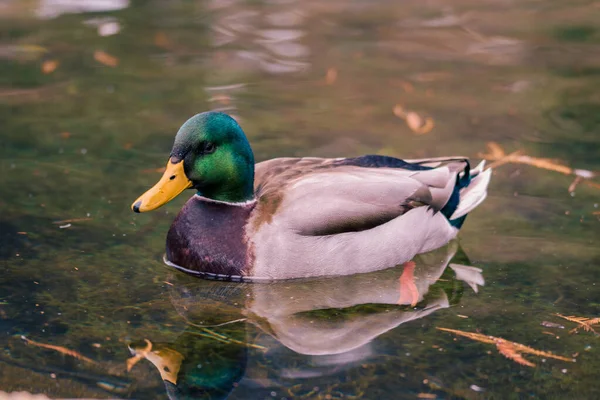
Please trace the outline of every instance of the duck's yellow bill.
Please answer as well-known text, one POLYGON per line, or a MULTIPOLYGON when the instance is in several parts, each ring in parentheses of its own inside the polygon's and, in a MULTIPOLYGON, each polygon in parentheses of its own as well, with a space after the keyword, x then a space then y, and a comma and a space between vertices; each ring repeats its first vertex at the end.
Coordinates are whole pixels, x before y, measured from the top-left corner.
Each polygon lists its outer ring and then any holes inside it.
POLYGON ((165 204, 174 198, 184 190, 192 187, 192 183, 185 174, 183 164, 183 160, 175 164, 169 160, 164 173, 159 182, 137 199, 131 206, 132 210, 139 213, 153 210, 158 208, 165 204))

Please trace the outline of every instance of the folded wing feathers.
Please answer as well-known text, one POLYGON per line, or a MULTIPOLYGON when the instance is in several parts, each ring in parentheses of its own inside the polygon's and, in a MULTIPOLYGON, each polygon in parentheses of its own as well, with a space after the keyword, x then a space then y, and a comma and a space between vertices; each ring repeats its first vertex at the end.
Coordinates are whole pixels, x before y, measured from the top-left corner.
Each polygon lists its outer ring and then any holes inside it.
MULTIPOLYGON (((338 196, 347 199, 353 199, 359 203, 374 203, 383 206, 389 201, 390 207, 396 207, 401 202, 415 200, 430 204, 435 210, 439 210, 450 200, 458 174, 463 174, 468 158, 458 157, 442 157, 434 159, 408 160, 407 161, 433 167, 431 170, 413 171, 383 168, 379 169, 347 167, 343 166, 332 170, 314 170, 314 174, 290 176, 287 181, 289 185, 286 200, 290 201, 294 198, 301 201, 308 198, 314 199, 315 193, 326 193, 330 204, 338 196), (425 185, 415 192, 415 187, 407 183, 407 178, 425 185), (413 195, 406 192, 412 186, 413 195), (333 187, 324 190, 328 183, 333 187), (372 186, 382 185, 376 189, 372 186), (373 198, 369 198, 372 190, 373 198), (338 176, 337 171, 342 172, 338 176)), ((485 161, 483 161, 470 171, 471 181, 467 187, 460 189, 460 204, 450 218, 452 220, 464 216, 484 201, 491 175, 490 169, 484 171, 485 161)), ((278 164, 295 162, 281 172, 292 170, 301 162, 313 164, 321 159, 307 159, 279 159, 278 164)), ((286 183, 284 179, 277 187, 286 183)))

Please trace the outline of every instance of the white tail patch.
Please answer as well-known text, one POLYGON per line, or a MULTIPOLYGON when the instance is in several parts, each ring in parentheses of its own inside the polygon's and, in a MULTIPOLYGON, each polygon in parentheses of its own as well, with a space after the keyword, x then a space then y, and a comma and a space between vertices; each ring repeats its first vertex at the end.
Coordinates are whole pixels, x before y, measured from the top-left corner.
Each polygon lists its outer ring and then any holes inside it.
POLYGON ((472 168, 471 174, 472 176, 476 176, 483 172, 483 170, 485 166, 486 160, 482 160, 473 170, 472 168))
POLYGON ((472 178, 470 184, 460 191, 460 201, 457 208, 450 218, 452 220, 462 217, 471 211, 484 201, 487 195, 487 189, 491 176, 492 169, 482 171, 485 162, 481 162, 471 173, 472 178))

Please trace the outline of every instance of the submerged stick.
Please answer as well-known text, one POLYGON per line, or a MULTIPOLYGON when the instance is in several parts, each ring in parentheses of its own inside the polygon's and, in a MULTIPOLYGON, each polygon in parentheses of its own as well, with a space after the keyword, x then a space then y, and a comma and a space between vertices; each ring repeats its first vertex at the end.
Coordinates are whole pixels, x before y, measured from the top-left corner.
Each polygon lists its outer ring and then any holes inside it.
POLYGON ((56 351, 61 353, 75 358, 89 363, 97 365, 97 362, 89 358, 84 356, 78 352, 61 346, 46 344, 34 341, 24 336, 21 336, 21 339, 27 343, 35 346, 52 350, 56 351))
POLYGON ((572 316, 567 316, 557 313, 555 315, 566 320, 579 324, 580 325, 570 330, 569 333, 576 333, 581 327, 586 331, 592 332, 596 335, 599 335, 592 326, 600 323, 600 318, 592 318, 572 316))
POLYGON ((551 159, 534 157, 523 154, 521 150, 508 154, 506 154, 503 148, 496 142, 489 142, 487 145, 488 149, 488 153, 480 153, 479 155, 485 159, 493 162, 487 168, 492 168, 509 163, 523 164, 532 166, 561 173, 565 175, 574 175, 575 179, 569 187, 569 192, 573 192, 578 184, 582 182, 589 186, 593 187, 600 188, 600 184, 586 181, 598 177, 598 173, 589 170, 572 168, 561 163, 560 161, 551 159))
POLYGON ((436 329, 456 334, 483 343, 495 345, 499 352, 506 357, 522 365, 533 367, 536 365, 523 358, 521 353, 526 353, 542 357, 546 357, 568 362, 575 362, 574 359, 556 355, 549 352, 540 351, 519 343, 506 340, 502 338, 475 333, 445 328, 436 327, 436 329))

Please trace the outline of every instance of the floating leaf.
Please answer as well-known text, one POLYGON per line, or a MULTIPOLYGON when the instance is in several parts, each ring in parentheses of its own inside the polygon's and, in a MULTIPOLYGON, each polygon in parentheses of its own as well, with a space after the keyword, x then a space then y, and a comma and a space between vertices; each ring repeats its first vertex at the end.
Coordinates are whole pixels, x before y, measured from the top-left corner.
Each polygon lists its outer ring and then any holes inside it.
POLYGON ((42 63, 42 65, 41 69, 44 74, 49 74, 53 72, 58 68, 59 62, 56 60, 47 60, 42 63))
POLYGON ((94 53, 94 59, 100 63, 104 65, 112 67, 116 67, 117 66, 119 62, 118 58, 115 57, 105 52, 100 50, 96 50, 94 53))
POLYGON ((337 69, 333 68, 329 68, 327 71, 325 80, 327 85, 331 85, 335 83, 337 79, 337 75, 338 75, 337 69))
POLYGON ((424 119, 414 112, 409 112, 406 116, 406 122, 408 127, 416 133, 420 134, 424 134, 429 132, 433 129, 434 125, 433 119, 428 117, 424 119))
POLYGON ((401 105, 398 104, 394 106, 393 111, 394 115, 395 115, 400 118, 405 119, 406 117, 406 113, 404 109, 401 105))
POLYGON ((431 131, 435 125, 433 119, 429 117, 423 119, 418 113, 411 111, 407 111, 400 105, 396 105, 393 109, 394 115, 405 120, 408 127, 414 132, 418 134, 425 134, 431 131))

